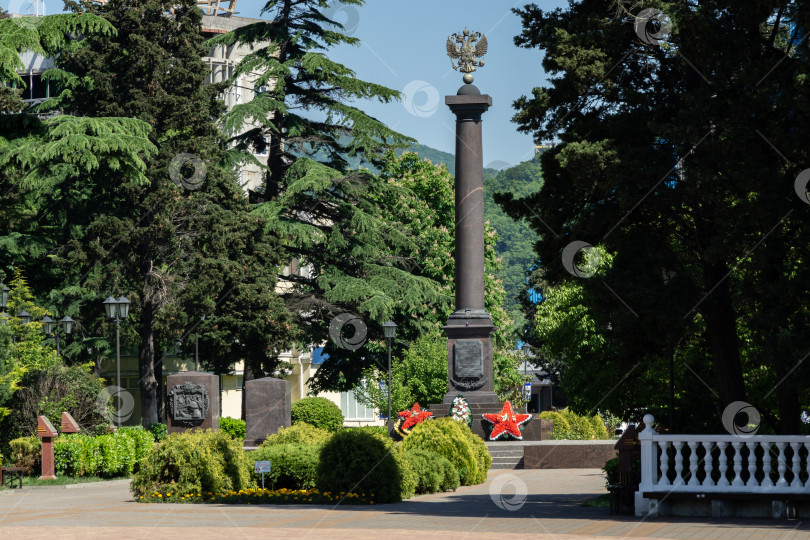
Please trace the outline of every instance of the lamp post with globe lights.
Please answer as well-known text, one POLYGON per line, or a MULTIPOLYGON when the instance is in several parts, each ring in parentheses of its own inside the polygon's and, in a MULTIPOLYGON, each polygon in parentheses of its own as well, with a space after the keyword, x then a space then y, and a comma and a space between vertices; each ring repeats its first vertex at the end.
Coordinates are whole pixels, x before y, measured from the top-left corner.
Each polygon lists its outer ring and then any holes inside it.
MULTIPOLYGON (((117 299, 111 296, 103 302, 108 318, 115 321, 116 327, 116 385, 121 389, 120 364, 120 324, 121 320, 126 319, 129 311, 130 302, 126 297, 122 296, 117 299)), ((116 415, 119 430, 121 426, 121 420, 120 415, 116 415)))

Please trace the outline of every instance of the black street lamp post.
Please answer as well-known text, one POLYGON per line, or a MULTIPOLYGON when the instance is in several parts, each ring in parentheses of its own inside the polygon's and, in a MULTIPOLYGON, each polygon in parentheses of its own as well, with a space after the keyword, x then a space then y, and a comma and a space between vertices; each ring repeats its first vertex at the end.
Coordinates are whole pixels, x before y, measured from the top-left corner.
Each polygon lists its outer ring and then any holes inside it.
MULTIPOLYGON (((120 321, 127 318, 129 310, 130 301, 126 297, 122 296, 117 300, 111 296, 103 302, 108 318, 115 321, 116 327, 116 386, 121 389, 120 364, 120 321)), ((118 428, 122 427, 120 415, 116 415, 117 419, 118 428)), ((118 394, 120 397, 120 389, 118 394)))
MULTIPOLYGON (((391 418, 391 396, 392 392, 391 383, 391 353, 392 341, 395 335, 397 326, 394 322, 390 321, 383 324, 383 328, 384 336, 387 340, 388 354, 388 380, 387 384, 388 398, 388 411, 387 422, 390 424, 391 418)), ((388 430, 390 431, 390 425, 388 430)))

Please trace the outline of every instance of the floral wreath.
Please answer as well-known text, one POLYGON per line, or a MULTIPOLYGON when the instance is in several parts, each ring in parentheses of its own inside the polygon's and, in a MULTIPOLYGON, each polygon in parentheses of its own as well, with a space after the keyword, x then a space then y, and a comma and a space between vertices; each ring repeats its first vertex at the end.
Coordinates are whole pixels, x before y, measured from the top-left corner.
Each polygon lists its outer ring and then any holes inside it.
POLYGON ((468 402, 464 396, 459 394, 453 400, 448 414, 453 420, 467 424, 472 429, 473 419, 470 406, 468 402))

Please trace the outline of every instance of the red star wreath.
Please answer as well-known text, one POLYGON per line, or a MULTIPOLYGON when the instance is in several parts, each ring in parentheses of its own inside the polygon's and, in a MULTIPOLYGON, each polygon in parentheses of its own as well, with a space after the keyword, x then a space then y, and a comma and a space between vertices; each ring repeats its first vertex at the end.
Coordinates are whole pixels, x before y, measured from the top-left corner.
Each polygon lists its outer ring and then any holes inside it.
POLYGON ((400 418, 397 424, 396 428, 401 435, 407 435, 414 426, 421 423, 426 419, 432 416, 434 413, 427 411, 422 411, 418 403, 415 403, 411 409, 399 412, 398 413, 400 418))
POLYGON ((484 413, 483 418, 494 425, 488 440, 495 440, 503 436, 511 435, 517 439, 522 441, 522 435, 520 430, 520 426, 532 418, 532 414, 519 414, 514 412, 509 401, 506 401, 499 413, 484 413))

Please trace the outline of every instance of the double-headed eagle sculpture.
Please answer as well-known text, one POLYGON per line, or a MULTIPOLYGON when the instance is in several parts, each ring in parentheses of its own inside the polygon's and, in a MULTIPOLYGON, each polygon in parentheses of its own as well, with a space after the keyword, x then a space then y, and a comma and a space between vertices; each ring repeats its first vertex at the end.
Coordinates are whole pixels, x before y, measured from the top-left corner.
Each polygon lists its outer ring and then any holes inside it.
POLYGON ((463 78, 465 83, 470 84, 473 82, 473 77, 472 72, 476 71, 477 67, 482 67, 484 64, 483 56, 487 53, 487 37, 479 32, 472 32, 465 28, 461 34, 455 33, 447 39, 446 47, 447 53, 451 60, 452 68, 460 71, 465 74, 463 78), (457 58, 457 62, 452 61, 457 58))

